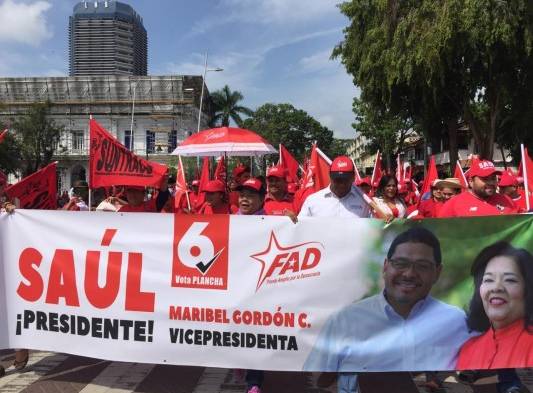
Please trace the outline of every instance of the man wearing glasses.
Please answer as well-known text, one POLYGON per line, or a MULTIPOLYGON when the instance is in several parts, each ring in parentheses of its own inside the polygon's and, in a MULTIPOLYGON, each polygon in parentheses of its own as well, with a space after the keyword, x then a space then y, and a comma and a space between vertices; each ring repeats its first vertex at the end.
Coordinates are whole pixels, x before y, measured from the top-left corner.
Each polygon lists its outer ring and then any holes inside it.
POLYGON ((413 227, 402 233, 393 240, 384 262, 382 273, 385 288, 383 292, 347 306, 327 321, 304 365, 305 371, 336 371, 341 372, 338 382, 339 392, 357 392, 356 375, 352 372, 451 370, 455 368, 457 353, 461 346, 469 337, 464 312, 460 309, 437 300, 428 294, 438 279, 442 268, 440 243, 433 233, 423 227, 413 227))

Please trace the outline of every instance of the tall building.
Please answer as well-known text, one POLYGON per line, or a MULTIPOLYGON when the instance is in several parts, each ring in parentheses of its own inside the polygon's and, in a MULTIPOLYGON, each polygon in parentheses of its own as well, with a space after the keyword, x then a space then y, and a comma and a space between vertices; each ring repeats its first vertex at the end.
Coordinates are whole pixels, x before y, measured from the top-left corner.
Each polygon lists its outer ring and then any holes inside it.
POLYGON ((142 19, 131 6, 120 2, 112 1, 84 1, 77 4, 69 21, 69 72, 71 76, 108 75, 147 75, 147 35, 142 19))

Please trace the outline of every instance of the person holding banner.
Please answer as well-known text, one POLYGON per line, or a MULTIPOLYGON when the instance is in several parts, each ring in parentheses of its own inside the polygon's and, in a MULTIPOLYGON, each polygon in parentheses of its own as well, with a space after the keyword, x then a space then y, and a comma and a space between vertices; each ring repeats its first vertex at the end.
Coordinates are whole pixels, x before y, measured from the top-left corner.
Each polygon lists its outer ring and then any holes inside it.
POLYGON ((160 212, 165 205, 170 196, 167 183, 168 179, 168 176, 164 176, 159 188, 159 191, 156 198, 152 198, 145 202, 145 186, 125 186, 125 193, 127 204, 120 207, 119 212, 160 212))
POLYGON ((298 219, 305 217, 342 217, 353 218, 358 217, 367 218, 371 216, 371 208, 365 200, 363 192, 353 184, 355 179, 355 169, 352 160, 348 157, 344 156, 340 156, 334 159, 330 167, 330 185, 315 193, 310 195, 306 199, 298 215, 298 219))
MULTIPOLYGON (((266 188, 261 180, 254 178, 249 178, 240 185, 237 186, 235 190, 239 193, 238 200, 238 211, 234 214, 243 215, 265 215, 267 214, 264 209, 264 204, 266 192, 266 188)), ((245 380, 247 384, 247 393, 260 393, 264 378, 264 371, 260 370, 246 370, 245 380)))
POLYGON ((220 180, 210 180, 206 185, 202 191, 205 192, 205 201, 203 205, 198 209, 198 214, 204 214, 208 215, 215 214, 230 214, 230 209, 229 205, 226 200, 226 192, 224 183, 220 180))
POLYGON ((455 370, 458 351, 469 336, 464 312, 458 308, 432 298, 429 294, 432 287, 437 281, 442 270, 440 242, 432 232, 420 226, 415 226, 398 235, 393 241, 385 259, 382 271, 385 287, 383 292, 347 306, 331 317, 325 324, 304 365, 304 371, 340 371, 338 382, 339 392, 357 392, 356 372, 402 371, 455 370))
POLYGON ((275 166, 268 169, 266 178, 268 191, 265 200, 264 208, 268 215, 283 215, 290 214, 294 215, 293 197, 288 192, 288 186, 286 178, 287 176, 287 172, 285 168, 279 166, 275 166))
POLYGON ((458 369, 484 369, 533 367, 533 256, 527 250, 515 248, 506 242, 501 241, 484 248, 476 258, 471 269, 475 287, 468 314, 467 321, 469 329, 485 333, 467 341, 461 349, 457 366, 458 369))

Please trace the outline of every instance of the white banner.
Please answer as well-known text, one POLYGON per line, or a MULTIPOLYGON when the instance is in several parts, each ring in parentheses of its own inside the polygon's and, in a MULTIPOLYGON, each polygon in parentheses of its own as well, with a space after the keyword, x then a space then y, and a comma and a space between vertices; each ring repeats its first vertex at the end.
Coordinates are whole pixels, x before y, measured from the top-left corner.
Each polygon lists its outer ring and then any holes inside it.
POLYGON ((366 278, 367 258, 381 234, 381 223, 373 220, 311 219, 294 224, 287 217, 230 216, 191 216, 141 213, 125 214, 17 210, 14 214, 0 216, 0 348, 25 348, 62 352, 118 361, 259 369, 302 370, 324 324, 332 314, 365 295, 373 283, 366 278))

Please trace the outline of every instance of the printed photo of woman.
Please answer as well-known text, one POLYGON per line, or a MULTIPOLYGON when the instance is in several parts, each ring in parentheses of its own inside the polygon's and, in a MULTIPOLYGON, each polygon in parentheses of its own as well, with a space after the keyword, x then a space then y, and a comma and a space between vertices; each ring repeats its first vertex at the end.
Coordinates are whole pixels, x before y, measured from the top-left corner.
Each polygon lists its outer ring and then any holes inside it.
POLYGON ((482 334, 467 341, 460 350, 457 366, 458 370, 517 368, 533 367, 533 257, 526 249, 518 249, 505 242, 501 241, 483 249, 474 261, 471 271, 474 279, 475 288, 467 318, 467 324, 470 330, 481 332, 482 334))

